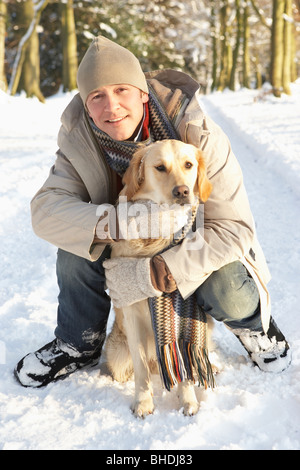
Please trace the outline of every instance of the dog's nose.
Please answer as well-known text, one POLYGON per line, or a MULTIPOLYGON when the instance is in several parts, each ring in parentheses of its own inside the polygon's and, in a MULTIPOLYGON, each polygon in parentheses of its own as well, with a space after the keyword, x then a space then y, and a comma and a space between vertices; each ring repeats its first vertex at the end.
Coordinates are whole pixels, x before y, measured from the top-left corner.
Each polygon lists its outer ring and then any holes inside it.
POLYGON ((172 193, 174 197, 183 199, 184 198, 188 197, 190 192, 188 186, 184 185, 180 185, 173 188, 172 193))

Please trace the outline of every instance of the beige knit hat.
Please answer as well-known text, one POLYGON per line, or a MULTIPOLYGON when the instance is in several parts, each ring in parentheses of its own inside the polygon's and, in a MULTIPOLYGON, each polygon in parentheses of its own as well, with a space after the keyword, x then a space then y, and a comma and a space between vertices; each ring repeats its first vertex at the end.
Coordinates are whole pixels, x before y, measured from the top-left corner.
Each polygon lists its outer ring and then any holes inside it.
POLYGON ((146 80, 140 64, 137 58, 128 50, 114 42, 102 36, 98 36, 92 42, 84 56, 78 68, 77 79, 78 88, 84 105, 88 95, 93 91, 103 86, 119 84, 128 84, 137 87, 147 94, 149 92, 146 80))

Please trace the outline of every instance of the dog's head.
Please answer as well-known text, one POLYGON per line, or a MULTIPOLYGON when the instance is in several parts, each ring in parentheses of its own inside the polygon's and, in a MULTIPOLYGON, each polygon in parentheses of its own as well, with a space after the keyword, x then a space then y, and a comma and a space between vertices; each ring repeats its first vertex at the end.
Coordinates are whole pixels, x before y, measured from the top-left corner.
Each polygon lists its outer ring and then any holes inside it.
POLYGON ((120 195, 126 196, 128 200, 149 199, 158 204, 167 203, 171 205, 175 203, 180 204, 193 204, 196 196, 198 196, 202 202, 206 202, 212 190, 212 185, 207 177, 205 163, 202 152, 194 146, 175 140, 163 140, 141 148, 135 153, 123 178, 124 187, 120 195))

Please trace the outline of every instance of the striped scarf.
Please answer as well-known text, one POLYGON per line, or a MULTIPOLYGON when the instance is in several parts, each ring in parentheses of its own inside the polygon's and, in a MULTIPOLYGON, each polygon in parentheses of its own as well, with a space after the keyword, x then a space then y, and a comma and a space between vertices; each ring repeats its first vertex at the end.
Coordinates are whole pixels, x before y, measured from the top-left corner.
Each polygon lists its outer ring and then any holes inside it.
MULTIPOLYGON (((208 357, 207 344, 207 322, 206 315, 198 306, 196 297, 194 294, 184 300, 179 291, 176 290, 171 293, 164 293, 159 297, 149 298, 149 305, 154 333, 155 337, 157 358, 161 377, 165 388, 169 391, 178 383, 185 380, 190 380, 194 382, 196 376, 199 385, 213 388, 215 385, 212 368, 208 357)), ((182 242, 183 239, 193 230, 193 226, 197 216, 197 212, 200 204, 196 204, 190 211, 187 224, 174 235, 174 241, 167 249, 182 242)))
MULTIPOLYGON (((195 294, 184 300, 178 290, 177 290, 170 294, 164 293, 159 297, 150 298, 149 303, 156 346, 156 350, 160 373, 165 388, 169 390, 178 383, 186 379, 194 381, 194 374, 198 379, 199 385, 214 387, 214 380, 210 363, 208 358, 206 340, 207 325, 205 313, 197 305, 195 294)), ((96 127, 94 123, 90 121, 92 129, 110 167, 122 177, 129 165, 131 158, 139 146, 139 142, 125 141, 116 141, 96 127)), ((179 139, 173 123, 180 110, 180 104, 177 108, 176 114, 171 121, 149 84, 149 137, 142 141, 145 146, 154 141, 168 139, 179 139)), ((173 242, 170 246, 180 243, 192 227, 197 214, 198 205, 192 210, 187 225, 176 234, 173 242)))

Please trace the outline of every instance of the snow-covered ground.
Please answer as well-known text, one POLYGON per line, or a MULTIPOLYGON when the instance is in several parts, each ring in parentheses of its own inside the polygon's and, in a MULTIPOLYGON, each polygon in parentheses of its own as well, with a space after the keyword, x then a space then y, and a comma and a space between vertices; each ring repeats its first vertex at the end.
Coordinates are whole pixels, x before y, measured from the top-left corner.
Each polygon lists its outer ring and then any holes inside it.
POLYGON ((178 409, 176 390, 169 393, 161 390, 159 377, 154 377, 156 411, 144 420, 135 419, 129 409, 134 383, 117 384, 98 367, 90 371, 81 371, 64 380, 37 390, 22 388, 13 378, 13 368, 22 356, 52 340, 56 321, 57 290, 55 272, 56 249, 33 234, 31 227, 29 201, 46 178, 54 157, 60 114, 73 95, 59 94, 47 100, 45 105, 23 96, 9 97, 1 92, 0 97, 1 116, 0 137, 0 246, 1 259, 0 304, 0 449, 33 450, 81 449, 132 450, 162 450, 289 449, 300 449, 300 276, 299 272, 300 260, 300 82, 292 86, 293 96, 276 99, 267 94, 264 100, 255 101, 256 91, 243 90, 236 92, 215 93, 202 98, 207 111, 223 128, 230 138, 243 170, 260 241, 264 249, 273 278, 270 284, 274 316, 290 343, 293 351, 293 362, 288 370, 278 375, 266 374, 253 367, 235 337, 220 324, 216 325, 214 336, 217 346, 214 358, 223 371, 217 376, 217 389, 197 394, 202 401, 199 413, 191 418, 184 417, 178 409))

